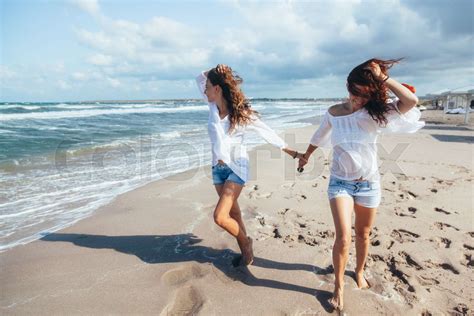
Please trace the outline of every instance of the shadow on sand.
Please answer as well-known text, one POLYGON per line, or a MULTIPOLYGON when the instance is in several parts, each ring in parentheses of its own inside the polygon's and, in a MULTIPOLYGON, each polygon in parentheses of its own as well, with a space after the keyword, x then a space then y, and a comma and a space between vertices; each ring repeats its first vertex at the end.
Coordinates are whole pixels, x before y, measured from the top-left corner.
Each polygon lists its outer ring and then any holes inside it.
MULTIPOLYGON (((329 312, 333 309, 328 303, 332 293, 325 291, 268 279, 257 278, 245 266, 234 267, 231 263, 241 256, 229 249, 215 249, 199 245, 202 240, 191 234, 165 235, 108 236, 98 235, 52 233, 41 238, 42 241, 55 242, 69 242, 78 246, 96 249, 113 249, 119 252, 136 256, 148 264, 188 262, 208 263, 223 273, 229 278, 249 286, 265 287, 283 290, 301 292, 316 297, 324 309, 329 312)), ((312 265, 287 263, 274 261, 255 256, 253 265, 263 268, 285 270, 302 270, 311 272, 321 275, 332 273, 332 269, 323 269, 312 265)))

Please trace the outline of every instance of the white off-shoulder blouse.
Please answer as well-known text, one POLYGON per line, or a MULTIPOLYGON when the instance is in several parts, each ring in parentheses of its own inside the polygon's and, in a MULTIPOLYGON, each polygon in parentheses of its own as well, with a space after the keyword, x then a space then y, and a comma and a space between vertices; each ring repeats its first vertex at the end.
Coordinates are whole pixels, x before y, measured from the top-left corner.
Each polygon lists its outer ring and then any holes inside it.
POLYGON ((363 108, 351 114, 342 116, 334 116, 326 112, 319 127, 311 138, 310 143, 315 146, 320 147, 332 148, 331 175, 342 180, 350 180, 363 179, 371 181, 379 181, 380 177, 378 169, 377 156, 377 139, 379 134, 388 133, 414 133, 423 127, 425 123, 419 120, 421 115, 420 111, 415 107, 403 114, 398 109, 398 99, 389 100, 389 107, 393 108, 386 116, 388 122, 385 127, 381 127, 370 115, 367 110, 363 108))
POLYGON ((247 182, 249 173, 249 159, 246 146, 245 137, 249 132, 255 132, 267 142, 281 149, 287 147, 287 144, 269 127, 259 119, 255 117, 250 124, 243 126, 236 126, 233 131, 229 134, 230 121, 228 116, 222 119, 220 118, 218 108, 216 104, 212 102, 208 102, 207 96, 204 94, 207 78, 203 71, 196 79, 198 88, 209 107, 208 132, 212 145, 212 166, 215 166, 220 159, 225 162, 234 173, 240 177, 243 181, 247 182))

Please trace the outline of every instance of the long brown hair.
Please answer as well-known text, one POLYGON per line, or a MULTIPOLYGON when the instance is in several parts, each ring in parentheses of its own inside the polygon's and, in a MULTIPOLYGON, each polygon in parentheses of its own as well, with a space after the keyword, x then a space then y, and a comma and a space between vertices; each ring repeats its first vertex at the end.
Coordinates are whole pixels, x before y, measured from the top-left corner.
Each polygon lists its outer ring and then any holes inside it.
POLYGON ((388 89, 384 81, 374 77, 370 68, 370 63, 378 63, 383 74, 388 75, 388 70, 395 64, 400 62, 403 58, 386 60, 372 58, 357 66, 350 72, 347 78, 347 88, 350 93, 355 96, 364 97, 368 98, 369 100, 364 106, 370 115, 379 125, 384 126, 388 123, 385 114, 391 110, 391 108, 387 106, 388 89), (365 87, 365 89, 361 90, 356 85, 365 87))
POLYGON ((228 66, 223 72, 218 72, 216 68, 213 68, 208 72, 207 77, 213 86, 218 85, 222 88, 222 95, 226 102, 229 115, 230 125, 229 132, 233 131, 237 125, 244 126, 251 123, 259 114, 258 112, 252 109, 248 99, 246 98, 239 85, 243 82, 243 79, 238 75, 228 66))

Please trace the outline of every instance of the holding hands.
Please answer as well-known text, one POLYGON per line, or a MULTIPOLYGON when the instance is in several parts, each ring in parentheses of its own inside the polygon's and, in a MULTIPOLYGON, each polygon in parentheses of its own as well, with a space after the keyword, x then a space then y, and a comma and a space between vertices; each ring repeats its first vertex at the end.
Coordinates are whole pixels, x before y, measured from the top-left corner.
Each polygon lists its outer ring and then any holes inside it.
POLYGON ((293 159, 298 159, 298 166, 297 171, 301 173, 304 169, 303 167, 307 164, 308 160, 303 153, 299 153, 299 152, 288 148, 284 148, 283 151, 290 155, 293 159))
POLYGON ((302 172, 304 171, 304 167, 308 162, 308 158, 305 157, 305 155, 300 153, 300 157, 299 158, 297 171, 301 173, 302 172))

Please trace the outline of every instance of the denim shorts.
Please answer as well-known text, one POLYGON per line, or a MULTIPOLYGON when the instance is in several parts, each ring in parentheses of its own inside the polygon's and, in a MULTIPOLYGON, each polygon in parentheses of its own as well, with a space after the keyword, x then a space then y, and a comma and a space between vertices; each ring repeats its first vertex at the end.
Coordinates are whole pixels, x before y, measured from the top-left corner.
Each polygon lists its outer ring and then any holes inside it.
POLYGON ((225 181, 231 181, 238 184, 243 186, 245 183, 242 179, 233 172, 232 169, 225 164, 221 165, 222 164, 217 164, 214 166, 212 166, 212 172, 213 184, 216 185, 221 185, 225 183, 225 181))
POLYGON ((373 182, 364 180, 363 181, 353 180, 342 180, 331 176, 330 179, 328 189, 328 196, 330 200, 337 197, 344 196, 352 197, 355 203, 362 206, 369 208, 376 208, 379 206, 381 198, 381 191, 380 182, 378 181, 373 182))

